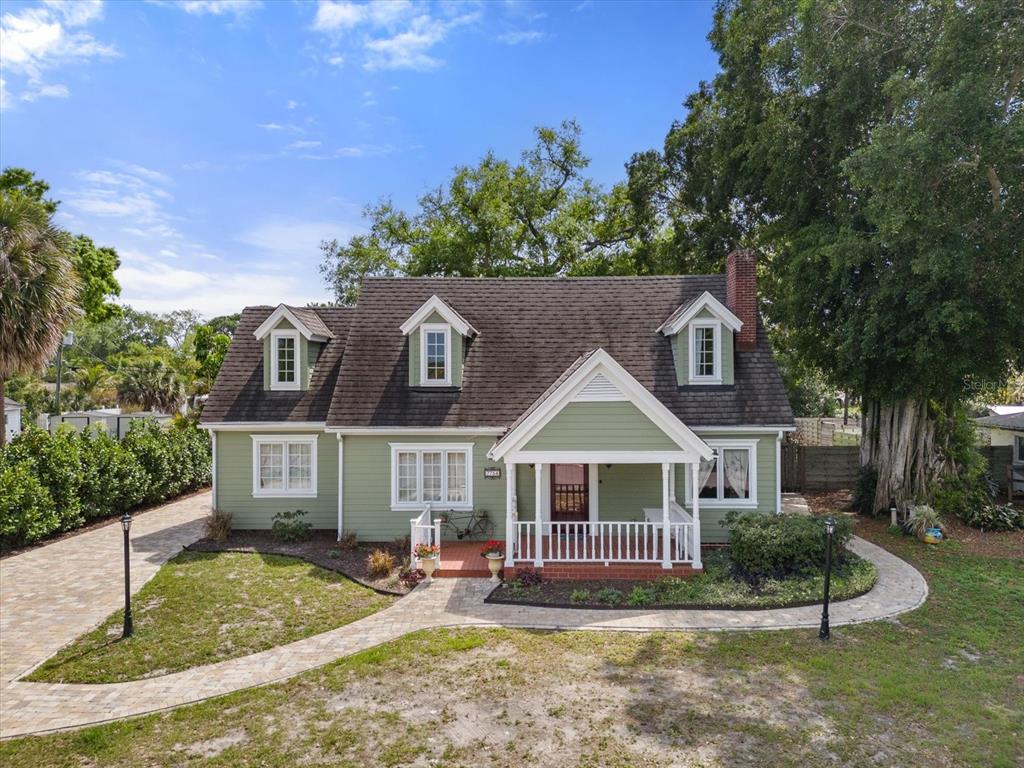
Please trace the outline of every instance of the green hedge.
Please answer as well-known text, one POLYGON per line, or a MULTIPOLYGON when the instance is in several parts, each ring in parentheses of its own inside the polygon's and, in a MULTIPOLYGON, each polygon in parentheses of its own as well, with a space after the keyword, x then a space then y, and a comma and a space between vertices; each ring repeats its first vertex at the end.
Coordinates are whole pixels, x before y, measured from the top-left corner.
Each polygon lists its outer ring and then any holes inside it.
MULTIPOLYGON (((739 575, 756 582, 766 578, 780 578, 819 570, 823 567, 826 549, 823 519, 815 517, 789 514, 773 515, 746 513, 730 520, 730 555, 739 575)), ((852 535, 853 524, 848 518, 838 518, 833 538, 833 560, 840 563, 845 555, 845 547, 852 535)))
POLYGON ((121 442, 96 427, 78 433, 63 425, 52 434, 32 426, 0 451, 0 546, 4 549, 27 545, 56 532, 71 530, 92 520, 121 514, 141 504, 156 503, 211 483, 211 456, 209 435, 184 419, 176 419, 168 428, 151 421, 137 420, 121 442))

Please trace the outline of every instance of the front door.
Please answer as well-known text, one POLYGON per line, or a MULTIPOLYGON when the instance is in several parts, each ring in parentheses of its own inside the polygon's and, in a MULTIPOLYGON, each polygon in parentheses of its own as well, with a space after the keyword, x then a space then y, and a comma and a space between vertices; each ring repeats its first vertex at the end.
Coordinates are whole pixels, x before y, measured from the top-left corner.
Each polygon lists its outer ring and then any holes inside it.
POLYGON ((589 488, 588 467, 584 464, 556 464, 551 466, 551 522, 581 522, 589 519, 589 488))

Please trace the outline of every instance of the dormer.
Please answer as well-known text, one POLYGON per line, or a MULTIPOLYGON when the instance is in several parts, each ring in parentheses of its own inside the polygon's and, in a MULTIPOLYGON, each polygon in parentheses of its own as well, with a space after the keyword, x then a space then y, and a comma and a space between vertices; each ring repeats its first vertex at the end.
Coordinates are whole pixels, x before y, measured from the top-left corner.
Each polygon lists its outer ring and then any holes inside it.
POLYGON ((254 332, 254 336, 263 342, 263 357, 264 389, 274 391, 298 391, 308 389, 311 373, 324 346, 334 335, 313 309, 290 307, 281 303, 254 332))
POLYGON ((410 316, 400 327, 401 331, 409 340, 409 387, 461 388, 465 343, 478 333, 455 309, 434 294, 410 316))
POLYGON ((672 340, 678 386, 699 385, 730 385, 734 383, 734 334, 740 333, 744 324, 737 316, 708 291, 680 306, 657 330, 672 340))

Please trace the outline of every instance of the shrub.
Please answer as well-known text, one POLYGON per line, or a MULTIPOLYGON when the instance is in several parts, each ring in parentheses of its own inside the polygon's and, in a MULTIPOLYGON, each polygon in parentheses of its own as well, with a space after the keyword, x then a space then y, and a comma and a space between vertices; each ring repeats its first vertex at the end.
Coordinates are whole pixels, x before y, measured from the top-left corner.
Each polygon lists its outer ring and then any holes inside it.
POLYGON ((375 549, 367 558, 367 567, 369 575, 375 578, 381 578, 386 576, 392 572, 397 566, 397 560, 393 554, 383 549, 375 549))
POLYGON ((282 542, 289 543, 300 541, 308 538, 312 530, 312 525, 305 520, 306 511, 302 510, 282 511, 275 514, 272 520, 272 534, 274 538, 282 542))
POLYGON ((13 548, 34 542, 60 529, 60 518, 52 497, 46 487, 37 480, 28 464, 0 466, 0 544, 4 548, 13 548))
POLYGON ((921 504, 910 506, 911 515, 907 523, 908 532, 920 539, 923 539, 927 530, 933 528, 938 528, 945 531, 941 516, 935 509, 928 505, 921 504))
POLYGON ((59 519, 58 530, 64 531, 76 528, 84 522, 81 506, 81 492, 83 476, 80 437, 71 427, 62 425, 52 435, 46 431, 32 426, 15 439, 5 451, 8 462, 27 466, 38 481, 49 492, 59 519))
POLYGON ((873 507, 877 484, 877 471, 871 468, 861 467, 858 476, 851 504, 852 508, 860 514, 873 516, 878 512, 873 507))
POLYGON ((344 550, 354 550, 358 548, 358 539, 356 531, 346 531, 341 536, 338 543, 340 548, 344 550))
POLYGON ((574 603, 584 603, 590 600, 590 594, 589 590, 583 589, 574 589, 570 595, 570 601, 574 603))
POLYGON ((407 569, 402 572, 399 578, 400 582, 404 585, 411 588, 416 586, 421 581, 425 578, 425 573, 420 569, 407 569))
MULTIPOLYGON (((783 577, 822 568, 826 549, 823 523, 820 518, 798 515, 767 515, 756 513, 746 513, 739 516, 730 516, 730 554, 735 567, 740 575, 753 582, 758 582, 763 579, 783 577)), ((852 534, 852 523, 848 518, 838 518, 833 541, 833 561, 841 561, 845 546, 852 534)))
POLYGON ((999 531, 1024 530, 1024 508, 1018 508, 1010 504, 1000 505, 990 503, 971 510, 962 517, 966 524, 984 531, 999 531))
POLYGON ((616 589, 609 587, 604 587, 595 594, 596 601, 610 605, 616 605, 622 602, 623 598, 623 593, 616 589))
POLYGON ((655 593, 652 589, 644 587, 640 585, 636 585, 626 599, 626 604, 637 607, 642 607, 650 605, 655 602, 655 593))
POLYGON ((210 515, 204 520, 204 536, 212 539, 220 543, 226 542, 232 527, 232 513, 228 511, 218 509, 214 509, 210 515))
POLYGON ((526 569, 528 570, 519 571, 514 580, 515 583, 524 588, 536 586, 543 582, 541 574, 531 569, 526 569))
POLYGON ((147 482, 147 476, 139 461, 104 430, 91 427, 80 434, 82 469, 81 505, 84 518, 90 519, 120 514, 137 506, 143 499, 147 482))

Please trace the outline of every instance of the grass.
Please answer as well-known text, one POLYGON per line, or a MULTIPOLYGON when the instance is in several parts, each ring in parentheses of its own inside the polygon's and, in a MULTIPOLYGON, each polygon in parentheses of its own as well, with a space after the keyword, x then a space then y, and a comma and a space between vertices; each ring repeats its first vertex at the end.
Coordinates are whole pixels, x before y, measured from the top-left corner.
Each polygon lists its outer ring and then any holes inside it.
POLYGON ((897 620, 834 629, 831 644, 818 642, 815 631, 638 634, 469 629, 419 632, 277 684, 130 721, 0 743, 0 764, 6 766, 289 766, 576 766, 823 766, 979 766, 1003 768, 1024 764, 1024 560, 971 554, 952 541, 933 549, 910 539, 876 530, 864 534, 915 563, 926 574, 933 592, 924 607, 897 620))
MULTIPOLYGON (((823 591, 823 576, 821 572, 778 579, 768 579, 755 586, 733 575, 732 563, 726 550, 711 551, 704 557, 704 574, 687 578, 665 578, 654 581, 550 581, 531 586, 524 586, 513 580, 497 591, 493 597, 502 602, 540 603, 587 607, 608 607, 641 608, 655 606, 663 607, 742 608, 778 608, 820 602, 823 591)), ((874 585, 876 574, 875 565, 849 552, 844 561, 833 570, 830 592, 834 601, 847 599, 866 593, 874 585)))
POLYGON ((154 676, 257 652, 332 629, 380 610, 393 601, 339 575, 296 558, 272 555, 183 552, 163 566, 133 599, 134 635, 122 641, 123 610, 111 615, 101 626, 78 639, 32 673, 28 679, 36 681, 88 683, 111 683, 154 676))

